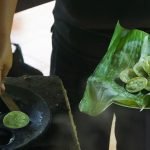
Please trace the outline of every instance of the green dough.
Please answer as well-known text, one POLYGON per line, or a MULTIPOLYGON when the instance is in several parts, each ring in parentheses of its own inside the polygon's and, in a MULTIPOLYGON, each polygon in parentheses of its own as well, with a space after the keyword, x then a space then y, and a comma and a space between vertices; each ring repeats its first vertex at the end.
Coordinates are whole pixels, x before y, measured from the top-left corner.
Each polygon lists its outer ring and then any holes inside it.
POLYGON ((19 111, 12 111, 10 112, 4 116, 3 121, 4 126, 8 127, 9 128, 16 129, 25 127, 30 121, 29 116, 23 112, 19 111))

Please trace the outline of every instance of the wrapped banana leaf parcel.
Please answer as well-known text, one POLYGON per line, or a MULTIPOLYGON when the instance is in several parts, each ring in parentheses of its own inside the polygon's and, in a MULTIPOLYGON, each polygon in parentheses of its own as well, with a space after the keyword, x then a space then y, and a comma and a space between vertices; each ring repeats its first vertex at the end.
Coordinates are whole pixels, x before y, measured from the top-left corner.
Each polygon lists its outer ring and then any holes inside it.
POLYGON ((146 109, 150 109, 150 35, 143 31, 136 29, 126 29, 119 24, 118 21, 113 35, 107 51, 105 55, 94 71, 88 79, 86 84, 86 88, 82 99, 79 105, 80 111, 88 114, 92 116, 96 116, 100 114, 108 108, 112 103, 125 107, 132 108, 141 110, 146 109))

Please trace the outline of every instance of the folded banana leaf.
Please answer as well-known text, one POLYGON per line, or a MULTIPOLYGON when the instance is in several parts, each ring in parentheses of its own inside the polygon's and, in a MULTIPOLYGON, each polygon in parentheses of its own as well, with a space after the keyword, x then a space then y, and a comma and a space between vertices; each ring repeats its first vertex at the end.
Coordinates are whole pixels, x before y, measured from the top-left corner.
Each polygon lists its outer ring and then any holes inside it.
POLYGON ((143 31, 136 29, 129 30, 121 26, 118 21, 113 35, 107 51, 105 55, 96 68, 92 75, 88 78, 85 91, 82 99, 79 105, 80 111, 88 114, 92 116, 96 116, 100 114, 107 109, 110 105, 114 103, 124 107, 133 108, 141 110, 150 108, 150 35, 143 31))

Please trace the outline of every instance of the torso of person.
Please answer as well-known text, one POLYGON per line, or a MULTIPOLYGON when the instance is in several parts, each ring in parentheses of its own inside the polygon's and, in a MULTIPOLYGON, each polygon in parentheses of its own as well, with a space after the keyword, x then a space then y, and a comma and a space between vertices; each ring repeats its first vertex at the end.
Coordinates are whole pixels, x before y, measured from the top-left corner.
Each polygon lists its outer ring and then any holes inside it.
POLYGON ((138 28, 145 29, 147 32, 150 28, 150 0, 56 0, 56 4, 53 12, 55 20, 54 26, 57 31, 57 33, 61 36, 56 40, 64 46, 67 53, 75 53, 81 56, 85 57, 85 55, 88 59, 99 60, 104 55, 110 42, 112 36, 116 25, 118 20, 122 26, 128 28, 138 28))
POLYGON ((150 1, 148 0, 56 0, 56 5, 54 11, 54 15, 55 19, 60 19, 65 21, 75 26, 85 29, 93 29, 97 30, 106 29, 113 29, 118 21, 119 21, 122 26, 129 28, 149 28, 150 26, 150 11, 149 7, 150 5, 150 1))

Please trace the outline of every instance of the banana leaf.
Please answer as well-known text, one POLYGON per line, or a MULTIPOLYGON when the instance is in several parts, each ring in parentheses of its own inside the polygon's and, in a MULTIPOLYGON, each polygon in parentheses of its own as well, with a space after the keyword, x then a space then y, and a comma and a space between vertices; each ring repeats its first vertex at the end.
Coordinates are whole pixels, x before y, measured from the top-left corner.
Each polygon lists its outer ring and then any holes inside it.
MULTIPOLYGON (((137 109, 141 110, 150 108, 150 92, 144 89, 133 93, 128 91, 126 88, 126 83, 120 80, 120 75, 122 71, 128 68, 134 70, 136 78, 144 77, 145 78, 149 78, 149 75, 137 65, 144 61, 146 57, 150 56, 150 35, 142 30, 134 29, 127 29, 121 26, 118 21, 116 26, 106 54, 97 66, 95 70, 89 77, 87 81, 85 91, 83 97, 79 103, 79 107, 80 111, 92 116, 96 116, 100 114, 107 109, 110 105, 115 104, 125 107, 137 109)), ((150 70, 150 65, 148 60, 145 64, 145 68, 150 70)), ((141 87, 141 84, 136 83, 136 88, 141 87)), ((134 86, 131 88, 135 88, 134 86)))

